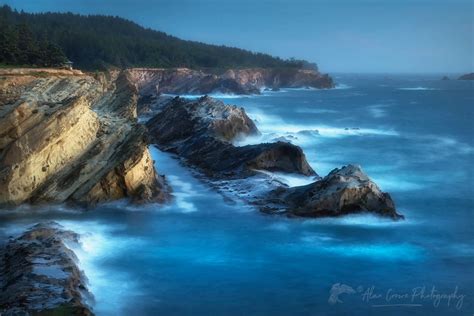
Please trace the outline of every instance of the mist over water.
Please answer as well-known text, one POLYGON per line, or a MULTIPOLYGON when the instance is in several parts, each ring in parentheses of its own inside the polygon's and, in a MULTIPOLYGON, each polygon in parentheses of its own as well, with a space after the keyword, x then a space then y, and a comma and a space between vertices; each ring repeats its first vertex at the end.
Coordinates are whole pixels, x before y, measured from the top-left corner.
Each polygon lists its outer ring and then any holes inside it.
MULTIPOLYGON (((315 171, 322 177, 334 168, 356 162, 386 191, 390 192, 400 212, 407 220, 398 222, 366 215, 324 219, 297 219, 264 215, 240 202, 230 203, 197 179, 172 156, 151 148, 159 174, 165 174, 174 191, 174 201, 168 205, 129 206, 123 201, 107 204, 94 211, 81 212, 61 206, 24 208, 0 213, 0 235, 2 240, 41 220, 54 220, 81 234, 82 248, 76 250, 95 298, 94 311, 99 315, 263 315, 338 315, 342 314, 411 315, 471 315, 473 308, 474 282, 473 177, 471 164, 474 158, 473 115, 474 88, 471 81, 441 81, 439 77, 419 76, 358 76, 340 75, 338 90, 286 90, 279 92, 267 92, 262 96, 236 96, 222 101, 244 107, 262 132, 262 137, 242 139, 237 145, 284 139, 301 146, 315 171), (456 301, 441 300, 436 307, 432 299, 415 300, 417 307, 372 307, 380 304, 413 303, 408 299, 385 299, 387 291, 412 294, 413 289, 424 286, 428 294, 433 285, 439 293, 450 294, 457 288, 457 295, 465 295, 460 310, 455 307, 456 301), (347 284, 357 293, 340 295, 342 303, 328 304, 331 287, 337 283, 347 284), (370 286, 385 298, 363 301, 362 295, 370 286)), ((312 182, 311 178, 276 173, 271 175, 292 186, 312 182)))

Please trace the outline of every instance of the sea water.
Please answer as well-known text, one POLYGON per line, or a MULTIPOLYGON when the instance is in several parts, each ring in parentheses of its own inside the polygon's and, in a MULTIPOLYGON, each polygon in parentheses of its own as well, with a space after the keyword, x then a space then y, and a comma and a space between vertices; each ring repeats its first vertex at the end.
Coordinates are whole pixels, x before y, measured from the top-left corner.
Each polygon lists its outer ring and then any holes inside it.
MULTIPOLYGON (((64 206, 22 207, 0 213, 0 237, 2 241, 41 220, 54 220, 81 234, 82 247, 76 251, 94 297, 93 308, 97 315, 429 315, 472 315, 474 308, 474 253, 473 182, 474 131, 473 124, 474 84, 466 81, 440 81, 440 76, 366 75, 337 75, 338 88, 329 90, 288 89, 277 92, 265 92, 260 96, 233 96, 222 101, 244 107, 263 134, 258 137, 239 140, 236 145, 241 145, 284 139, 302 147, 311 165, 322 177, 333 169, 349 163, 360 164, 364 170, 383 190, 391 193, 399 212, 406 216, 406 220, 397 222, 368 215, 360 215, 334 219, 299 219, 265 215, 239 201, 230 202, 196 179, 175 157, 151 148, 159 174, 165 174, 173 189, 174 201, 166 205, 129 206, 124 202, 114 202, 84 213, 64 206)), ((291 186, 312 182, 306 177, 277 173, 271 174, 291 186)))

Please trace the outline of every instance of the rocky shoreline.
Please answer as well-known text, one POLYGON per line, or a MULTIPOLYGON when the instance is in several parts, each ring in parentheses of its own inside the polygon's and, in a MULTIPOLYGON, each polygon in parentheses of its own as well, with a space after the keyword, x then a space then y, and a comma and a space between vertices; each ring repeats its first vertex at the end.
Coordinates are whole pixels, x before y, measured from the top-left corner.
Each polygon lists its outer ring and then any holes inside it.
POLYGON ((172 94, 178 95, 183 94, 188 94, 201 95, 214 93, 231 94, 260 94, 263 89, 277 90, 281 88, 306 88, 327 89, 335 87, 333 80, 329 75, 321 73, 315 70, 307 70, 292 68, 264 69, 260 68, 238 69, 229 69, 220 73, 207 72, 202 70, 196 70, 185 68, 166 69, 146 68, 133 68, 128 70, 132 79, 136 84, 142 95, 149 95, 172 94))
POLYGON ((86 299, 92 299, 92 294, 87 290, 86 277, 78 266, 78 260, 75 254, 69 247, 74 246, 79 246, 80 236, 74 232, 66 230, 60 225, 54 222, 36 224, 20 236, 9 240, 4 247, 0 248, 0 315, 93 315, 92 311, 86 303, 86 299))
MULTIPOLYGON (((243 146, 235 145, 236 140, 261 133, 242 108, 230 105, 206 96, 193 100, 165 97, 160 94, 200 94, 214 92, 241 94, 260 93, 262 88, 298 87, 331 88, 334 84, 329 76, 313 71, 246 69, 230 70, 218 75, 190 69, 134 69, 87 75, 79 71, 17 69, 0 71, 0 207, 13 207, 21 204, 66 203, 90 207, 102 202, 125 199, 135 203, 166 202, 171 198, 171 190, 163 177, 157 174, 148 147, 151 143, 177 156, 204 181, 229 199, 240 199, 266 213, 302 217, 333 217, 364 212, 395 219, 401 219, 389 194, 381 191, 358 166, 351 165, 336 169, 322 179, 310 166, 301 148, 285 141, 243 146), (268 176, 273 172, 291 173, 310 177, 315 181, 307 186, 290 187, 268 176)), ((16 238, 11 238, 0 251, 0 311, 1 315, 59 314, 92 315, 92 310, 85 302, 91 294, 87 292, 86 280, 69 245, 78 243, 81 237, 55 223, 39 223, 16 238)))
POLYGON ((279 142, 242 146, 235 146, 232 142, 242 137, 258 134, 259 132, 253 121, 247 116, 244 109, 229 105, 206 96, 195 100, 188 100, 176 97, 160 108, 159 112, 146 123, 150 136, 160 149, 176 154, 189 166, 195 169, 212 183, 219 191, 240 192, 237 196, 246 202, 255 205, 264 213, 276 213, 306 217, 334 217, 348 214, 366 212, 394 219, 400 219, 404 217, 397 213, 390 195, 381 191, 358 166, 350 165, 333 171, 327 176, 321 179, 308 163, 302 149, 288 142, 279 142), (318 180, 310 185, 290 188, 283 184, 273 180, 262 171, 291 173, 314 177, 318 180), (258 183, 258 190, 251 182, 258 183))

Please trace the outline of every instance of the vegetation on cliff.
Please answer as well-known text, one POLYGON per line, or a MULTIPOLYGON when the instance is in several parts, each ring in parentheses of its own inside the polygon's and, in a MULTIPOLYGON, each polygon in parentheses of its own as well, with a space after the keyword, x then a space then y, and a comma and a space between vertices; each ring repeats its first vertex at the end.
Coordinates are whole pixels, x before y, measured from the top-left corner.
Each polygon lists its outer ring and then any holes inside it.
POLYGON ((61 59, 61 52, 74 63, 75 67, 82 69, 100 69, 114 66, 122 68, 129 67, 162 67, 169 68, 176 67, 199 68, 250 68, 254 67, 273 68, 306 68, 317 69, 316 64, 312 64, 305 61, 292 59, 285 60, 265 54, 252 52, 241 49, 182 40, 165 33, 145 28, 133 22, 122 18, 102 15, 91 15, 87 16, 68 13, 48 13, 32 14, 13 10, 5 4, 0 10, 0 64, 18 64, 43 65, 53 63, 61 59), (46 54, 59 58, 52 61, 46 61, 38 57, 39 53, 45 51, 42 46, 54 51, 54 54, 46 54), (25 30, 29 37, 18 36, 19 32, 25 30), (28 38, 27 45, 19 44, 28 38))

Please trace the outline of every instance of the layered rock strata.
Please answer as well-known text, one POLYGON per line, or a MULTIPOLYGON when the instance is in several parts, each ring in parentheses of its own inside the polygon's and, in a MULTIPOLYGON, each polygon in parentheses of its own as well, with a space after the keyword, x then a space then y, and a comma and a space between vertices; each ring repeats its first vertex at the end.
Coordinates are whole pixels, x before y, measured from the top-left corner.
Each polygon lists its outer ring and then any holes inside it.
POLYGON ((15 205, 27 202, 56 202, 73 201, 88 204, 128 197, 132 197, 137 200, 164 200, 167 194, 163 179, 156 174, 147 146, 145 128, 137 123, 136 116, 137 90, 125 71, 101 80, 92 76, 80 74, 66 74, 52 72, 42 76, 10 74, 0 77, 0 205, 15 205))

